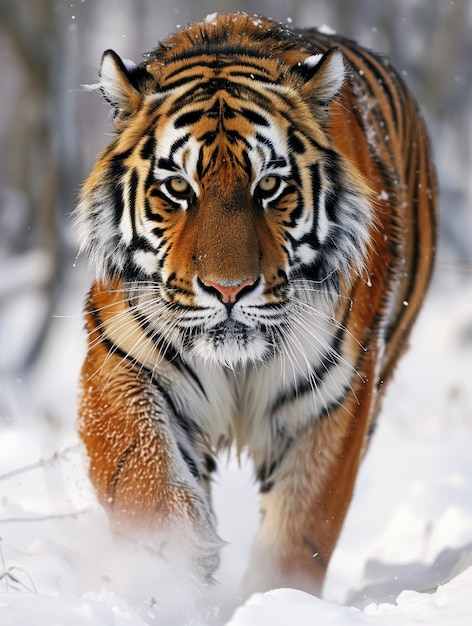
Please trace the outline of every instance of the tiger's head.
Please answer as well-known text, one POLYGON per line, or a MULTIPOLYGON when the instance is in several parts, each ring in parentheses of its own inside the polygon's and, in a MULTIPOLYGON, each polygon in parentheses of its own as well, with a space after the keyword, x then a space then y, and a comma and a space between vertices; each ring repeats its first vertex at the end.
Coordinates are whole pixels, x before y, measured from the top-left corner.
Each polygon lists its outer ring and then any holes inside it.
POLYGON ((346 71, 342 53, 336 48, 320 54, 279 24, 251 16, 217 16, 176 34, 155 50, 138 66, 108 50, 102 58, 99 87, 114 108, 117 136, 103 152, 84 187, 76 215, 83 247, 87 252, 101 282, 120 278, 130 305, 158 342, 171 342, 184 357, 200 357, 229 366, 264 359, 281 348, 296 318, 303 325, 300 302, 319 313, 321 320, 330 315, 355 274, 361 271, 369 238, 371 215, 368 190, 360 173, 335 150, 328 131, 330 105, 343 87, 346 71))

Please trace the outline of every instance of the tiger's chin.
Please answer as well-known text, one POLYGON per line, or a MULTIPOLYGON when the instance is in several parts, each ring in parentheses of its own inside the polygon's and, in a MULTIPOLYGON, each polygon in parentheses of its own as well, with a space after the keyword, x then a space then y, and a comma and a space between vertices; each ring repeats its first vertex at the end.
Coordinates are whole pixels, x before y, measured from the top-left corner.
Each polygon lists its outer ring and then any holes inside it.
POLYGON ((208 364, 234 369, 243 367, 247 365, 265 361, 275 353, 276 348, 271 340, 260 329, 253 329, 236 322, 219 325, 194 338, 187 347, 192 360, 201 361, 208 364))

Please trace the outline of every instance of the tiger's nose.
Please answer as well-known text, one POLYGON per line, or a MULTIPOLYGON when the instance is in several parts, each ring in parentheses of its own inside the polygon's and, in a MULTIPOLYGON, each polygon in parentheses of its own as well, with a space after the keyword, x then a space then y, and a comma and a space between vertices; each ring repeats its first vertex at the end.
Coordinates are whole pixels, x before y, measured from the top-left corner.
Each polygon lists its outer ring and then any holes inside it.
POLYGON ((255 281, 251 279, 247 279, 236 285, 223 285, 215 281, 209 280, 203 282, 204 286, 208 288, 216 291, 221 295, 221 299, 222 303, 227 304, 234 304, 236 301, 238 296, 245 288, 253 286, 255 281))

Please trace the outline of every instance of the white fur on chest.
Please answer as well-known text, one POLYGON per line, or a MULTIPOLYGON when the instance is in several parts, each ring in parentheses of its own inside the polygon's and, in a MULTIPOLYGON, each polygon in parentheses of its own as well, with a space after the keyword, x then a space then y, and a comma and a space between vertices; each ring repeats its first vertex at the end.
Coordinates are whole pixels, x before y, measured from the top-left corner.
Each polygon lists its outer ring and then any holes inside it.
POLYGON ((344 337, 337 352, 333 350, 333 323, 316 319, 316 332, 307 332, 307 319, 302 328, 292 327, 285 346, 267 362, 231 369, 198 361, 191 364, 200 384, 188 377, 181 377, 172 383, 172 393, 180 407, 210 438, 212 446, 217 448, 222 441, 235 443, 239 451, 246 445, 255 456, 266 454, 271 448, 277 435, 282 431, 290 435, 294 435, 326 411, 327 407, 335 405, 344 398, 346 387, 350 386, 355 371, 349 355, 353 337, 344 337), (277 406, 277 400, 285 394, 291 398, 277 406), (297 393, 297 388, 303 384, 304 390, 297 393), (335 353, 338 359, 332 359, 335 353), (319 379, 314 375, 318 371, 319 379))

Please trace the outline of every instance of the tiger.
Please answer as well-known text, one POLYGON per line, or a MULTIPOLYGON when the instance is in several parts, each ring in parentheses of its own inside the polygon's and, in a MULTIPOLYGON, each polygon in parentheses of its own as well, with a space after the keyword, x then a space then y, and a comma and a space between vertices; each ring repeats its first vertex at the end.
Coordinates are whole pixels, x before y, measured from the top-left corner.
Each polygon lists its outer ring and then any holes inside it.
POLYGON ((91 482, 114 530, 151 541, 167 534, 180 538, 191 568, 204 581, 214 580, 222 545, 211 501, 211 489, 222 450, 248 455, 259 490, 260 522, 249 555, 244 587, 248 592, 286 586, 319 595, 353 495, 358 470, 373 435, 382 398, 425 297, 432 272, 435 251, 437 190, 435 169, 425 125, 414 98, 389 61, 349 39, 319 28, 297 29, 253 14, 214 14, 171 35, 136 64, 109 49, 103 54, 97 86, 113 109, 115 136, 102 152, 84 184, 75 213, 79 243, 96 275, 85 303, 87 352, 80 377, 78 428, 91 482))

